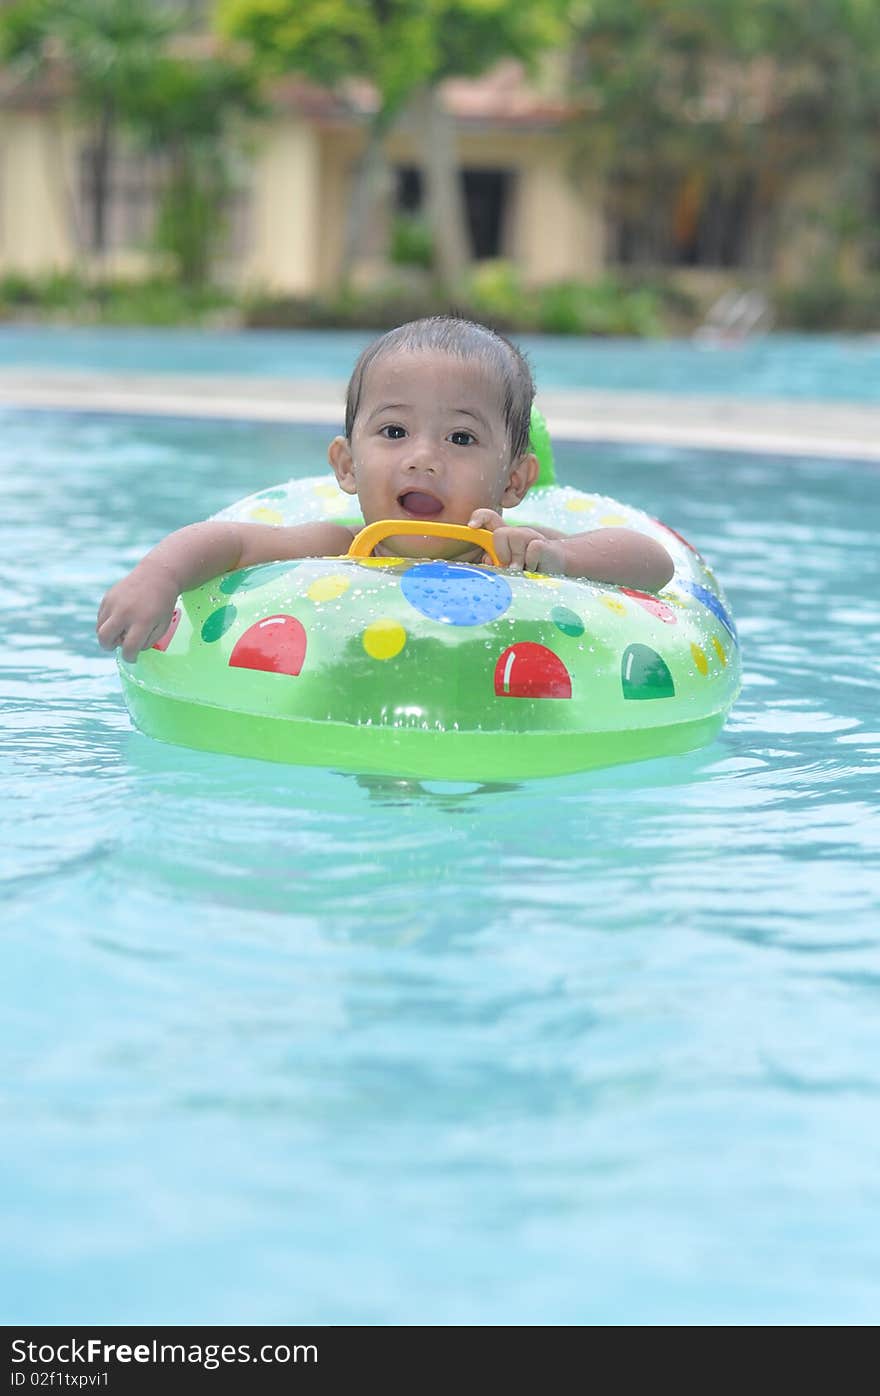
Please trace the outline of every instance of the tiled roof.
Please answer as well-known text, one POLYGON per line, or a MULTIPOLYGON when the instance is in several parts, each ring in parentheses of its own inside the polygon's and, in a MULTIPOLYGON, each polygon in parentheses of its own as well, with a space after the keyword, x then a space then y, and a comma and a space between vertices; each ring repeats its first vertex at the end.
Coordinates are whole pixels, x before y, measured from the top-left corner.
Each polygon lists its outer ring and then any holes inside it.
MULTIPOLYGON (((445 106, 461 124, 497 127, 556 126, 574 112, 574 106, 560 97, 546 95, 528 82, 522 65, 514 61, 504 61, 479 78, 456 78, 445 81, 441 87, 445 106)), ((276 100, 287 109, 297 111, 316 120, 330 123, 351 121, 359 123, 377 110, 378 98, 375 87, 363 79, 347 79, 333 89, 323 88, 298 77, 279 80, 275 92, 276 100)))
MULTIPOLYGON (((441 89, 446 107, 462 125, 495 128, 552 127, 562 122, 576 110, 573 104, 539 89, 528 80, 521 64, 508 59, 477 78, 452 78, 443 83, 441 89)), ((375 87, 364 79, 344 79, 334 88, 320 86, 302 77, 293 75, 277 80, 272 89, 273 101, 284 110, 297 113, 321 125, 360 124, 376 110, 378 99, 375 87)), ((25 82, 15 69, 0 69, 0 106, 48 107, 73 95, 73 84, 61 65, 25 82)), ((178 52, 202 53, 214 46, 196 42, 200 36, 190 36, 176 43, 178 52)))

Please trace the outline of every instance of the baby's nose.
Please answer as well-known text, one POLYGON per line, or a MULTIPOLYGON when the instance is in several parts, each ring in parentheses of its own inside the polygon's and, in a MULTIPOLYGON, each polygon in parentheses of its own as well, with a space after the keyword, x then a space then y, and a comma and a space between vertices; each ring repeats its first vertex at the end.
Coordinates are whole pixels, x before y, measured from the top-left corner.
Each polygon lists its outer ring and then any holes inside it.
POLYGON ((437 469, 437 462, 436 453, 431 443, 413 438, 406 459, 406 469, 412 471, 420 470, 435 473, 437 469))

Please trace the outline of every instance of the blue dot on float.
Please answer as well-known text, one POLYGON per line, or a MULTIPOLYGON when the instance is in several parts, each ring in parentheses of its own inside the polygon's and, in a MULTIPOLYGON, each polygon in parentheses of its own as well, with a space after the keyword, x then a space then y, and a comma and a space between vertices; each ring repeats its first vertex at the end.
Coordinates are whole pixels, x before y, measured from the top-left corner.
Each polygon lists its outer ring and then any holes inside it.
POLYGON ((677 584, 692 595, 711 611, 729 632, 734 640, 738 639, 735 625, 731 617, 716 596, 705 587, 688 579, 676 577, 677 584))
POLYGON ((401 589, 408 603, 429 619, 461 626, 479 625, 496 619, 510 607, 512 595, 509 584, 501 577, 466 564, 432 561, 412 567, 401 578, 401 589))

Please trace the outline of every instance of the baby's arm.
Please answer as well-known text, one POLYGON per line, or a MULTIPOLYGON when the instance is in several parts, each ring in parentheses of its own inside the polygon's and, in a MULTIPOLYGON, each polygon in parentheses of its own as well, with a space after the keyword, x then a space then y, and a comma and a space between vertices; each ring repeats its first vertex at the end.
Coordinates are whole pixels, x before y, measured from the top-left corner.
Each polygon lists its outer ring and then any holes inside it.
POLYGON ((674 576, 674 565, 668 551, 655 540, 634 530, 615 527, 608 527, 574 535, 567 535, 552 529, 506 526, 498 513, 490 510, 477 510, 471 520, 471 526, 491 529, 500 565, 587 579, 654 592, 665 586, 674 576))
POLYGON ((592 531, 537 543, 537 571, 559 571, 564 575, 623 586, 656 593, 670 582, 674 574, 674 564, 667 550, 657 541, 634 530, 618 527, 606 527, 592 531))
POLYGON ((333 523, 315 523, 286 527, 230 522, 211 521, 190 525, 166 537, 124 578, 107 592, 100 605, 96 629, 99 642, 104 649, 120 647, 127 662, 160 638, 169 625, 178 595, 216 576, 258 563, 312 556, 331 556, 346 552, 353 537, 353 530, 333 523))

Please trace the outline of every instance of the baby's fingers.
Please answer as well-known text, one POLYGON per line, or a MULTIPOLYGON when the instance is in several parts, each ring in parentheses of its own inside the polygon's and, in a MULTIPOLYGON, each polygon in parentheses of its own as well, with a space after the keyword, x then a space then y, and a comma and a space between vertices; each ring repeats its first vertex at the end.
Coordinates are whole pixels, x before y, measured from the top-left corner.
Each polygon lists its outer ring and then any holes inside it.
POLYGON ((503 521, 500 515, 496 512, 488 508, 480 508, 473 513, 467 525, 472 528, 483 528, 493 531, 501 526, 503 521))
POLYGON ((503 567, 509 567, 513 559, 510 540, 510 530, 502 529, 495 532, 493 536, 493 544, 498 560, 498 564, 503 567))
POLYGON ((109 615, 103 614, 104 610, 103 604, 96 625, 96 633, 98 641, 102 648, 109 650, 114 649, 120 642, 125 633, 125 621, 111 612, 109 615))
POLYGON ((525 555, 525 570, 534 572, 553 573, 565 576, 565 567, 563 553, 561 547, 554 542, 539 538, 530 540, 525 555))
POLYGON ((123 659, 129 662, 134 662, 142 650, 147 649, 157 627, 151 624, 148 629, 143 623, 134 623, 120 638, 119 642, 123 659))
POLYGON ((96 627, 97 640, 103 649, 112 650, 121 647, 123 658, 131 663, 142 649, 147 648, 156 626, 152 623, 130 619, 124 614, 112 613, 96 627))

